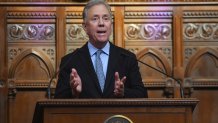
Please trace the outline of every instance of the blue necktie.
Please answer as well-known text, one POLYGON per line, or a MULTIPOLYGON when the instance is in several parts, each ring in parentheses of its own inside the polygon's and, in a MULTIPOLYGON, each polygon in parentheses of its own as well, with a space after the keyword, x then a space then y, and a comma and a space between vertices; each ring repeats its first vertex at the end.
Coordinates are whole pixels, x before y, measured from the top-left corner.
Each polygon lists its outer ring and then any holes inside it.
POLYGON ((102 92, 103 92, 104 88, 105 80, 105 76, 104 75, 102 62, 100 56, 100 55, 103 51, 102 50, 98 50, 96 53, 96 62, 95 60, 96 68, 96 72, 99 82, 102 92))

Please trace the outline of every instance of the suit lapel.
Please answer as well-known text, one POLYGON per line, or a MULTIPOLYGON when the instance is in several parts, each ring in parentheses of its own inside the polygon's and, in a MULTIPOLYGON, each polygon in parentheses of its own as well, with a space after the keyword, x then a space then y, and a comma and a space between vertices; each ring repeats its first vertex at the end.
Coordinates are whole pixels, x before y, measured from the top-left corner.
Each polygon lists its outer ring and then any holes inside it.
POLYGON ((111 89, 112 91, 114 90, 110 88, 114 88, 114 76, 117 66, 116 67, 118 59, 120 54, 119 53, 119 52, 116 47, 112 44, 110 42, 110 51, 108 65, 107 69, 107 73, 106 77, 105 86, 104 93, 107 93, 108 91, 108 94, 111 89))
POLYGON ((97 76, 92 63, 90 54, 88 49, 87 42, 81 49, 81 56, 80 54, 81 58, 81 62, 83 62, 83 66, 84 64, 86 69, 87 67, 87 72, 86 76, 87 75, 91 78, 92 78, 92 82, 91 80, 89 81, 94 83, 92 84, 96 84, 95 85, 99 93, 102 93, 101 90, 98 80, 97 76))

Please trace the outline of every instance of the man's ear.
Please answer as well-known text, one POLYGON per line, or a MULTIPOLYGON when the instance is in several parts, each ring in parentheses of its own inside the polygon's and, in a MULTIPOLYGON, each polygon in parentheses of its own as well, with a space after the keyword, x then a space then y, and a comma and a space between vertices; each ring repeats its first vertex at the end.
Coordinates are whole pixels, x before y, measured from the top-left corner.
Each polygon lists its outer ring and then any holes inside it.
POLYGON ((86 25, 83 21, 82 26, 85 31, 87 31, 86 26, 86 25))

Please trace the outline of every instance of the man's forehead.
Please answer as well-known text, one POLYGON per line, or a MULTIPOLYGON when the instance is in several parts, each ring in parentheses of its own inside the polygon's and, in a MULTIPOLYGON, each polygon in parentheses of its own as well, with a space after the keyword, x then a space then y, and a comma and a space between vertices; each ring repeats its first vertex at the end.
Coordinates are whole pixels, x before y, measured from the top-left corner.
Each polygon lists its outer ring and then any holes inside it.
POLYGON ((103 12, 104 11, 100 11, 99 8, 100 5, 101 7, 100 8, 104 8, 107 12, 109 15, 109 10, 107 8, 104 4, 98 4, 93 6, 89 9, 89 13, 91 11, 97 12, 95 13, 99 12, 103 12), (95 8, 98 7, 98 9, 95 8))
POLYGON ((106 17, 111 15, 107 13, 103 14, 94 13, 92 16, 95 17, 101 16, 105 16, 106 17))

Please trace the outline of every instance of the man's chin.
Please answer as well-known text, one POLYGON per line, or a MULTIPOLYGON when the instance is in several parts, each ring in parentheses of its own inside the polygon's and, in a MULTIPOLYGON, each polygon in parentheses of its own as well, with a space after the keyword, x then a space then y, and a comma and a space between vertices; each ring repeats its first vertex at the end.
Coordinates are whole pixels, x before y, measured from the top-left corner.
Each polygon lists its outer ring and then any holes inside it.
POLYGON ((104 43, 108 41, 108 38, 98 38, 98 41, 104 43))

